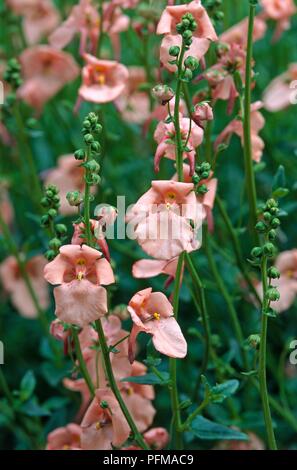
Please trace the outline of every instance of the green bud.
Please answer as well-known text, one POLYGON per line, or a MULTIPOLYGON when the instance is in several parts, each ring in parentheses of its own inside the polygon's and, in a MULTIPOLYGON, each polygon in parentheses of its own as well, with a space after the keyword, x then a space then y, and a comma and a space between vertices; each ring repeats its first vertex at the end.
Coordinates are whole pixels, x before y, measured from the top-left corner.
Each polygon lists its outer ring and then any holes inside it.
POLYGON ((275 229, 279 227, 281 222, 280 221, 278 218, 273 218, 271 221, 271 227, 275 229))
POLYGON ((278 207, 278 204, 276 200, 272 198, 268 200, 267 199, 266 206, 269 211, 271 208, 278 207))
POLYGON ((216 11, 214 14, 214 19, 218 21, 222 21, 224 18, 224 12, 222 11, 216 11))
POLYGON ((268 277, 272 279, 279 279, 280 277, 280 273, 278 269, 277 268, 272 266, 268 270, 268 277))
POLYGON ((101 124, 97 123, 94 128, 94 132, 98 134, 99 134, 101 133, 103 128, 101 124))
POLYGON ((192 176, 192 181, 194 185, 195 183, 195 185, 199 183, 200 182, 200 178, 196 173, 192 176))
POLYGON ((99 153, 99 152, 101 148, 101 146, 99 142, 98 141, 94 141, 91 145, 91 150, 94 152, 99 153))
POLYGON ((87 118, 91 123, 92 125, 96 125, 98 121, 98 117, 97 116, 94 112, 90 112, 87 117, 87 118))
POLYGON ((193 33, 197 28, 198 26, 196 21, 193 21, 190 26, 190 29, 193 33))
POLYGON ((267 291, 267 298, 271 301, 278 301, 280 298, 280 294, 276 287, 270 287, 267 291))
POLYGON ((62 243, 58 238, 54 238, 49 241, 49 246, 52 250, 56 250, 57 252, 62 245, 62 243))
POLYGON ((191 71, 195 71, 199 66, 199 62, 196 58, 192 56, 188 56, 185 60, 184 63, 185 67, 189 68, 191 71))
POLYGON ((206 185, 204 184, 200 185, 196 190, 196 193, 202 195, 206 194, 208 191, 208 189, 206 185))
POLYGON ((256 224, 255 228, 257 232, 261 233, 265 233, 267 230, 267 226, 264 222, 260 221, 256 224))
POLYGON ((56 210, 52 208, 50 209, 49 209, 48 213, 49 217, 53 219, 54 218, 57 216, 57 210, 56 210))
POLYGON ((188 29, 191 23, 189 19, 186 18, 182 20, 182 23, 185 29, 188 29))
POLYGON ((50 204, 47 198, 45 197, 44 196, 41 200, 41 203, 42 207, 46 208, 49 207, 50 204))
POLYGON ((271 216, 270 212, 264 212, 263 216, 265 221, 270 222, 272 218, 272 214, 271 216))
POLYGON ((260 339, 261 339, 259 334, 253 334, 248 337, 248 343, 252 348, 257 349, 260 344, 260 339))
POLYGON ((201 178, 204 179, 208 179, 209 177, 209 172, 205 171, 201 173, 201 178))
POLYGON ((83 149, 79 149, 74 152, 74 156, 76 160, 84 160, 85 158, 85 151, 83 149))
POLYGON ((70 206, 78 206, 82 203, 83 199, 82 195, 80 191, 72 191, 67 193, 66 198, 70 206))
POLYGON ((45 253, 45 257, 48 261, 52 261, 55 258, 56 254, 57 253, 53 250, 49 250, 45 253))
POLYGON ((100 407, 103 409, 105 409, 109 408, 108 402, 104 400, 103 399, 100 403, 100 407))
POLYGON ((49 216, 46 214, 42 216, 41 219, 41 226, 44 227, 48 227, 49 223, 49 216))
POLYGON ((91 145, 94 141, 94 139, 93 135, 88 133, 88 135, 87 133, 84 137, 85 143, 89 145, 90 143, 91 145))
POLYGON ((49 189, 48 189, 45 194, 47 198, 52 199, 54 195, 54 193, 49 189))
POLYGON ((269 257, 273 257, 275 254, 275 246, 271 243, 267 242, 263 247, 263 251, 264 255, 268 256, 269 257))
POLYGON ((46 189, 46 190, 50 190, 51 191, 55 194, 58 194, 59 192, 59 190, 57 186, 53 185, 49 185, 46 189))
POLYGON ((182 34, 184 31, 184 27, 182 23, 178 23, 176 26, 176 31, 180 34, 182 34))
POLYGON ((86 169, 92 171, 90 172, 98 173, 100 169, 100 167, 99 163, 95 160, 94 159, 84 164, 84 166, 86 169))
POLYGON ((192 33, 190 30, 185 30, 187 31, 184 31, 182 35, 184 40, 188 41, 188 40, 192 39, 193 34, 192 33))
POLYGON ((254 247, 251 252, 251 256, 254 258, 260 258, 262 255, 263 251, 261 247, 254 247))
POLYGON ((67 233, 67 229, 66 225, 62 224, 57 224, 56 226, 55 224, 55 229, 57 233, 57 234, 61 235, 65 235, 67 233))
POLYGON ((87 129, 91 129, 92 125, 90 121, 91 120, 85 119, 83 122, 83 127, 87 129))
POLYGON ((183 75, 185 80, 190 81, 192 80, 193 76, 193 75, 192 71, 188 68, 185 70, 183 75))
POLYGON ((93 174, 89 175, 89 183, 93 185, 96 185, 100 183, 101 179, 99 175, 95 173, 91 173, 93 174))
POLYGON ((179 56, 180 52, 180 47, 178 46, 172 46, 169 48, 169 52, 170 56, 177 57, 179 56))
POLYGON ((270 241, 274 241, 276 239, 277 235, 276 231, 273 229, 271 229, 268 233, 268 237, 270 241))

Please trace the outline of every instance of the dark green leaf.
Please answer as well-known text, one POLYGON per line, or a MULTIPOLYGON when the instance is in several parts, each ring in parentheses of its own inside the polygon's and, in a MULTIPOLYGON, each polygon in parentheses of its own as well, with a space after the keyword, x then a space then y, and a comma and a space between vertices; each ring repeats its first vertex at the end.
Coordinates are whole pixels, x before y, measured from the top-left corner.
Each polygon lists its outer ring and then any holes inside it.
POLYGON ((248 436, 243 433, 218 423, 213 422, 201 416, 197 416, 193 421, 191 425, 191 432, 198 438, 204 440, 248 440, 248 436))

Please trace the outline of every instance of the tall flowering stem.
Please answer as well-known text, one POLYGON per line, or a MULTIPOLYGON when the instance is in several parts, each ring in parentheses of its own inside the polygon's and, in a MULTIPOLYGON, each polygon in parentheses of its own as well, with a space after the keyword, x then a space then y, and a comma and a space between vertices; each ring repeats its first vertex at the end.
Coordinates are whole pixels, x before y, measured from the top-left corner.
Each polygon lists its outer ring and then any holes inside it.
MULTIPOLYGON (((183 445, 182 438, 180 431, 181 425, 181 421, 179 401, 177 381, 177 364, 176 359, 170 358, 169 364, 170 372, 170 379, 171 383, 170 386, 171 404, 173 415, 172 421, 174 434, 173 441, 177 449, 181 449, 183 445)), ((179 297, 181 281, 182 272, 185 254, 183 252, 179 257, 176 273, 174 288, 173 299, 173 305, 174 315, 176 319, 178 318, 179 302, 179 297)))
POLYGON ((176 161, 178 177, 178 180, 182 182, 183 180, 183 148, 181 132, 180 125, 179 113, 181 93, 182 87, 182 78, 183 62, 185 51, 186 44, 183 39, 182 46, 178 60, 177 83, 175 98, 174 115, 174 120, 176 143, 176 161))
MULTIPOLYGON (((251 133, 251 86, 252 76, 253 32, 254 26, 255 8, 257 4, 257 0, 249 0, 250 3, 249 10, 248 34, 246 64, 245 79, 244 108, 244 120, 243 124, 244 128, 244 153, 245 167, 246 189, 249 203, 250 217, 250 228, 252 230, 256 223, 257 219, 257 198, 255 178, 253 167, 251 133)), ((255 235, 255 243, 257 240, 257 235, 255 235)), ((255 234, 254 230, 252 233, 255 234)))
POLYGON ((110 387, 113 392, 126 419, 129 425, 134 438, 137 443, 141 448, 145 450, 149 450, 149 448, 145 442, 134 421, 123 399, 118 387, 114 376, 112 367, 110 359, 110 351, 105 338, 104 332, 101 321, 100 319, 95 322, 102 354, 106 373, 110 387))
MULTIPOLYGON (((84 216, 85 236, 87 245, 92 246, 92 237, 90 219, 90 207, 91 187, 99 183, 100 179, 98 173, 100 169, 100 165, 96 161, 94 157, 100 152, 100 145, 95 136, 102 131, 102 127, 98 122, 98 118, 95 113, 90 113, 83 122, 83 128, 84 140, 88 150, 79 149, 75 153, 75 158, 83 161, 82 165, 85 170, 84 216)), ((97 331, 105 369, 110 387, 113 392, 126 419, 129 425, 134 438, 138 445, 143 449, 149 449, 137 427, 123 399, 118 387, 114 376, 110 359, 110 350, 107 344, 102 324, 99 318, 95 323, 97 331)), ((73 329, 73 333, 81 371, 84 377, 92 395, 94 396, 94 387, 87 370, 81 353, 76 330, 73 329)))
POLYGON ((268 319, 277 315, 275 311, 271 308, 271 302, 279 301, 280 297, 278 289, 272 285, 272 280, 280 278, 280 272, 272 266, 268 267, 268 261, 275 256, 276 250, 273 242, 276 237, 276 229, 280 224, 280 220, 276 217, 279 211, 276 199, 269 199, 260 214, 261 217, 255 227, 256 231, 263 236, 263 245, 254 247, 251 253, 253 259, 252 261, 254 265, 259 267, 261 271, 262 289, 261 327, 260 338, 259 360, 258 373, 260 394, 262 402, 263 412, 269 448, 272 450, 277 450, 277 446, 273 428, 267 383, 266 365, 267 355, 267 341, 268 319))

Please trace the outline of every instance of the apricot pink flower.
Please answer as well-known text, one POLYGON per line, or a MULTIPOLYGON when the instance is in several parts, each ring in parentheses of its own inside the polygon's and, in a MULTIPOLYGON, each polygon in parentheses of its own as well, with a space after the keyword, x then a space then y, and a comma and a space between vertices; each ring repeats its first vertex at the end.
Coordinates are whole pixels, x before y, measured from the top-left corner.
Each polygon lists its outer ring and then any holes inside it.
POLYGON ((136 338, 141 331, 151 335, 153 344, 158 351, 170 357, 179 358, 185 357, 187 353, 187 344, 180 328, 174 317, 173 307, 164 294, 160 292, 152 292, 152 288, 147 288, 135 294, 129 303, 128 308, 133 324, 132 330, 129 339, 129 359, 131 363, 134 361, 135 356, 136 338))
POLYGON ((79 166, 79 162, 74 157, 72 153, 68 155, 60 156, 57 162, 57 167, 46 171, 45 174, 45 186, 52 185, 50 184, 57 186, 60 192, 59 194, 61 203, 60 210, 61 214, 66 215, 71 215, 77 213, 77 208, 69 205, 66 196, 68 192, 73 190, 84 191, 84 172, 83 168, 79 166))
POLYGON ((53 32, 49 38, 49 41, 52 46, 57 48, 62 49, 68 45, 73 39, 76 34, 80 34, 80 53, 81 55, 87 52, 95 54, 99 35, 100 18, 96 7, 92 4, 92 0, 80 0, 79 4, 73 7, 67 19, 53 32))
POLYGON ((70 54, 56 49, 46 45, 39 45, 27 49, 23 51, 20 57, 20 61, 22 66, 22 73, 25 81, 18 91, 20 97, 40 113, 45 103, 58 93, 62 89, 66 83, 73 81, 79 74, 79 69, 76 63, 70 54))
POLYGON ((129 77, 127 86, 123 92, 116 101, 115 104, 125 121, 138 124, 142 124, 150 117, 150 104, 147 92, 140 90, 140 86, 146 82, 146 75, 144 70, 142 67, 134 66, 129 68, 129 77))
POLYGON ((174 45, 181 46, 182 37, 176 33, 176 26, 181 20, 183 15, 187 13, 191 13, 198 25, 196 31, 193 32, 193 41, 188 51, 186 51, 185 57, 190 55, 195 57, 200 60, 206 53, 209 47, 211 41, 217 41, 217 36, 206 10, 201 4, 201 0, 195 0, 187 4, 172 6, 170 5, 166 7, 162 14, 157 27, 157 34, 164 35, 161 45, 160 56, 161 62, 169 71, 176 71, 176 65, 172 65, 167 62, 172 59, 168 52, 170 47, 174 45))
POLYGON ((114 282, 114 276, 110 265, 106 259, 102 258, 100 252, 86 245, 66 245, 61 247, 59 255, 52 261, 45 266, 44 272, 44 276, 47 281, 54 285, 58 285, 54 290, 54 295, 56 303, 56 314, 59 319, 65 322, 75 324, 82 327, 106 314, 107 312, 107 294, 105 289, 100 284, 108 285, 114 282))
MULTIPOLYGON (((271 307, 275 310, 280 313, 287 310, 293 304, 297 294, 297 248, 292 250, 280 253, 275 262, 275 266, 279 271, 281 275, 279 280, 272 280, 272 286, 277 287, 280 294, 280 301, 271 302, 271 307)), ((262 295, 262 286, 260 282, 257 287, 259 294, 262 295)))
MULTIPOLYGON (((8 189, 8 184, 4 181, 0 181, 0 211, 3 219, 5 223, 9 226, 12 224, 13 220, 14 213, 13 212, 13 208, 9 198, 8 189)), ((0 232, 1 234, 1 230, 0 228, 0 232)))
POLYGON ((293 86, 295 81, 295 86, 297 83, 297 63, 290 65, 288 71, 282 74, 273 80, 264 92, 263 98, 264 108, 271 112, 276 112, 285 109, 292 104, 296 103, 296 87, 293 86))
POLYGON ((85 54, 84 57, 86 64, 83 68, 82 77, 83 82, 79 90, 79 95, 81 99, 96 103, 104 103, 113 101, 121 95, 127 85, 128 77, 129 76, 128 69, 123 65, 115 61, 101 60, 89 54, 85 54))
MULTIPOLYGON (((101 229, 100 221, 90 219, 90 224, 91 232, 93 235, 93 242, 97 244, 99 248, 102 252, 106 259, 110 262, 110 255, 108 245, 101 229)), ((81 245, 87 243, 85 238, 84 233, 85 226, 83 222, 77 224, 73 224, 74 228, 74 232, 71 240, 71 244, 77 245, 81 245)))
MULTIPOLYGON (((262 102, 258 101, 251 105, 251 130, 252 152, 252 156, 254 161, 259 162, 262 156, 264 147, 264 143, 258 134, 264 126, 265 122, 264 118, 259 111, 262 106, 262 102)), ((229 124, 222 132, 218 137, 215 142, 215 149, 220 144, 224 142, 228 142, 233 134, 236 134, 241 139, 242 145, 244 145, 243 124, 241 120, 234 119, 229 124)))
MULTIPOLYGON (((21 315, 27 318, 36 318, 38 314, 36 307, 29 292, 20 270, 17 260, 13 256, 9 256, 0 264, 0 276, 3 287, 11 295, 11 302, 21 315)), ((43 256, 38 255, 27 261, 25 265, 25 269, 29 278, 41 308, 43 309, 47 309, 49 305, 49 298, 48 289, 42 275, 46 261, 43 256)))
POLYGON ((161 260, 153 259, 155 260, 147 259, 143 259, 138 261, 134 263, 132 269, 132 273, 135 278, 149 278, 157 276, 161 274, 168 275, 170 279, 173 279, 175 276, 178 261, 178 257, 171 260, 161 260))
MULTIPOLYGON (((247 44, 248 22, 248 18, 244 18, 244 19, 227 30, 219 37, 220 42, 224 43, 228 43, 230 45, 237 44, 245 49, 247 44)), ((267 26, 265 20, 259 15, 254 18, 253 41, 255 42, 263 38, 266 32, 267 26)))
POLYGON ((80 426, 74 423, 71 423, 64 427, 58 428, 51 432, 47 437, 47 443, 46 450, 81 450, 80 444, 81 434, 82 431, 80 426))
POLYGON ((82 421, 81 425, 82 431, 81 440, 82 450, 112 450, 113 447, 121 447, 128 438, 130 433, 130 429, 117 401, 110 389, 101 389, 96 391, 96 395, 89 407, 82 421))
MULTIPOLYGON (((175 160, 176 158, 175 151, 176 153, 175 136, 175 127, 173 122, 168 124, 162 120, 157 127, 154 134, 154 138, 158 144, 155 155, 154 164, 155 171, 158 172, 160 161, 163 156, 170 159, 175 160)), ((195 170, 195 149, 202 143, 204 131, 196 124, 191 122, 190 118, 184 118, 181 114, 179 118, 180 122, 181 137, 184 144, 187 142, 187 146, 188 150, 183 153, 183 158, 189 160, 192 175, 195 170)))
POLYGON ((136 239, 144 251, 149 255, 160 260, 170 260, 178 256, 184 251, 190 252, 199 248, 201 244, 197 238, 197 231, 202 223, 202 207, 197 200, 194 191, 194 185, 191 183, 181 183, 170 180, 168 181, 152 181, 152 187, 138 201, 127 214, 128 229, 133 231, 133 235, 136 239))
POLYGON ((276 30, 274 36, 274 40, 278 39, 284 31, 290 29, 290 18, 295 14, 297 10, 295 5, 294 0, 261 0, 261 5, 263 8, 263 17, 266 19, 271 19, 277 22, 276 30))
POLYGON ((55 7, 51 0, 13 0, 9 0, 8 3, 15 13, 23 16, 22 25, 25 38, 30 46, 39 43, 40 40, 47 37, 58 25, 60 20, 60 16, 58 11, 55 7))

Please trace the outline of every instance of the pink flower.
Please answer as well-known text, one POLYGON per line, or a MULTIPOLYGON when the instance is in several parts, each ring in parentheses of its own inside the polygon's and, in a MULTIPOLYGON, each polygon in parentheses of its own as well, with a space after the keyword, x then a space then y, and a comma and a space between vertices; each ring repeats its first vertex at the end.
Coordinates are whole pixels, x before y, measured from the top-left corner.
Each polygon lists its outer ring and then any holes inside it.
POLYGON ((160 260, 170 260, 178 256, 184 251, 190 252, 199 248, 200 243, 197 239, 197 229, 201 226, 202 220, 202 207, 197 200, 194 191, 194 185, 191 183, 181 183, 170 180, 168 181, 153 181, 151 189, 144 194, 133 207, 127 215, 127 220, 129 224, 128 230, 133 230, 133 235, 136 239, 144 251, 149 255, 160 260))
POLYGON ((192 118, 196 124, 200 126, 201 127, 203 127, 207 121, 209 121, 213 120, 213 111, 211 106, 206 102, 201 102, 196 105, 192 114, 192 118))
MULTIPOLYGON (((280 313, 289 309, 292 304, 293 304, 297 294, 297 249, 282 252, 276 259, 275 266, 279 271, 281 275, 279 280, 272 280, 272 286, 277 287, 280 294, 280 301, 271 302, 271 307, 275 310, 280 313)), ((257 287, 258 292, 262 297, 262 286, 260 282, 257 287)))
MULTIPOLYGON (((160 161, 163 156, 170 159, 175 160, 176 158, 175 131, 174 123, 168 123, 161 121, 158 125, 153 136, 158 144, 155 155, 154 162, 155 171, 159 172, 159 165, 160 161)), ((185 145, 190 131, 190 134, 187 145, 189 150, 183 153, 183 158, 189 160, 191 171, 193 175, 195 168, 195 149, 203 142, 203 129, 193 122, 190 130, 190 118, 185 118, 180 115, 180 127, 182 140, 185 145)))
POLYGON ((263 14, 264 18, 268 18, 276 21, 277 25, 274 37, 275 40, 279 39, 279 38, 284 31, 290 28, 290 18, 295 14, 297 10, 295 5, 294 0, 261 0, 261 5, 263 8, 263 14))
POLYGON ((131 364, 134 360, 135 354, 136 338, 141 331, 151 335, 154 346, 160 352, 170 357, 181 358, 185 357, 187 353, 187 344, 179 326, 174 317, 173 307, 164 294, 160 292, 152 292, 152 288, 148 288, 141 291, 134 295, 129 304, 128 308, 133 324, 132 330, 129 339, 129 357, 131 364))
POLYGON ((181 20, 183 15, 187 13, 191 13, 197 23, 197 28, 193 33, 193 41, 188 51, 186 52, 185 57, 190 55, 200 59, 204 56, 208 49, 211 41, 217 41, 217 36, 210 19, 205 9, 201 4, 200 0, 195 0, 188 4, 173 6, 167 6, 163 12, 157 27, 157 34, 164 34, 165 36, 162 41, 161 47, 160 58, 162 63, 169 71, 176 71, 176 65, 172 65, 167 62, 173 58, 168 55, 169 48, 173 45, 181 46, 182 37, 176 33, 176 26, 181 20))
MULTIPOLYGON (((29 318, 36 318, 38 314, 36 307, 28 290, 28 288, 23 278, 17 261, 13 256, 9 256, 0 264, 0 276, 4 289, 10 294, 12 303, 22 316, 29 318)), ((25 267, 27 273, 34 291, 36 295, 41 308, 45 310, 49 305, 49 296, 47 286, 42 276, 43 269, 46 264, 44 256, 38 255, 26 262, 25 267)))
POLYGON ((110 389, 101 389, 96 391, 96 396, 90 405, 82 421, 81 425, 82 431, 81 440, 82 450, 112 450, 113 447, 120 447, 128 439, 130 432, 129 427, 116 399, 110 389))
MULTIPOLYGON (((248 18, 244 18, 243 20, 233 26, 222 34, 219 39, 221 43, 227 43, 231 45, 235 43, 244 48, 246 48, 247 43, 248 23, 248 18)), ((254 22, 253 37, 253 41, 255 42, 263 38, 266 32, 267 26, 265 20, 259 16, 256 16, 254 22)))
POLYGON ((127 69, 125 66, 114 61, 105 60, 101 60, 89 54, 85 54, 84 57, 86 64, 83 69, 82 74, 83 82, 79 90, 79 95, 83 100, 98 103, 105 103, 113 101, 120 96, 126 87, 129 74, 127 69))
POLYGON ((21 54, 20 59, 24 79, 24 83, 18 91, 20 97, 40 113, 45 103, 58 93, 62 89, 66 83, 73 81, 78 75, 79 71, 78 66, 70 54, 55 49, 45 45, 39 45, 27 49, 21 54))
POLYGON ((62 49, 68 45, 73 39, 76 34, 80 34, 80 54, 84 54, 88 51, 96 55, 96 51, 99 34, 100 17, 96 8, 92 3, 92 0, 80 0, 79 4, 73 7, 70 14, 66 20, 53 32, 49 38, 49 41, 52 46, 57 48, 62 49))
POLYGON ((148 431, 144 434, 144 439, 149 446, 153 449, 157 450, 164 449, 167 445, 169 441, 169 435, 166 429, 164 428, 159 427, 157 428, 153 428, 148 431))
MULTIPOLYGON (((258 101, 251 105, 251 128, 252 150, 253 161, 259 162, 262 156, 264 147, 264 143, 258 134, 263 127, 264 127, 265 121, 262 115, 259 111, 262 106, 262 102, 258 101)), ((222 132, 218 137, 215 142, 215 148, 217 148, 220 143, 224 142, 228 142, 232 135, 235 134, 239 136, 241 140, 243 147, 244 143, 244 139, 243 124, 241 120, 234 119, 229 124, 222 132)))
POLYGON ((72 153, 68 155, 64 155, 59 158, 57 162, 57 167, 49 170, 45 172, 45 186, 52 185, 58 186, 61 205, 60 208, 60 213, 64 215, 71 215, 77 213, 77 208, 69 205, 66 196, 69 191, 77 190, 83 192, 85 187, 84 182, 84 169, 78 165, 80 165, 78 161, 74 157, 72 153))
POLYGON ((170 279, 173 279, 175 276, 178 261, 178 257, 171 260, 154 260, 146 259, 140 260, 134 263, 132 269, 132 273, 135 278, 144 278, 142 279, 158 276, 159 274, 163 274, 168 275, 170 279))
POLYGON ((271 112, 276 112, 285 109, 292 104, 296 98, 296 92, 290 83, 297 80, 297 64, 291 64, 287 72, 282 74, 273 80, 264 92, 263 101, 265 109, 271 112))
POLYGON ((25 38, 30 45, 37 44, 42 39, 48 36, 57 26, 60 20, 60 16, 58 11, 50 0, 8 0, 8 3, 15 13, 24 16, 22 25, 23 27, 25 38))
POLYGON ((150 117, 150 104, 147 92, 139 90, 139 87, 146 82, 146 75, 144 70, 142 67, 134 66, 129 68, 129 77, 127 86, 123 92, 116 101, 115 104, 125 121, 138 124, 144 123, 150 117))
POLYGON ((46 450, 81 450, 80 444, 81 436, 82 431, 80 426, 71 422, 68 426, 58 428, 51 432, 47 437, 47 443, 46 450))
POLYGON ((91 400, 91 396, 89 388, 84 379, 80 379, 72 380, 68 378, 64 378, 63 381, 63 385, 64 387, 72 392, 76 392, 81 394, 81 404, 76 416, 76 420, 80 422, 87 409, 89 405, 91 400))
POLYGON ((85 245, 81 246, 75 245, 66 245, 60 248, 60 254, 51 262, 46 265, 44 271, 44 276, 47 281, 54 285, 59 285, 54 289, 54 293, 56 304, 56 314, 59 319, 68 323, 72 323, 82 327, 106 314, 107 312, 107 296, 106 291, 100 284, 108 285, 114 282, 114 276, 110 265, 106 259, 102 258, 100 252, 85 245))

